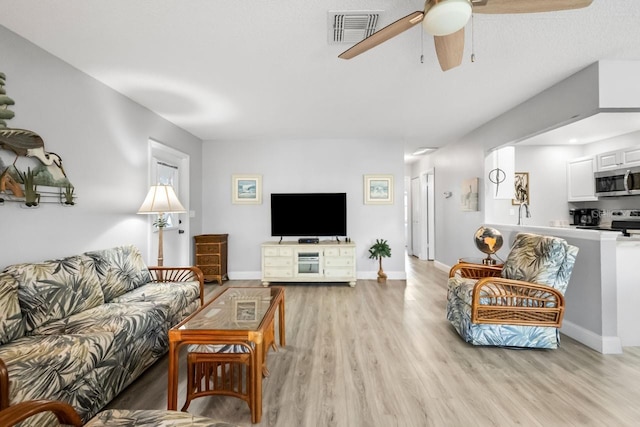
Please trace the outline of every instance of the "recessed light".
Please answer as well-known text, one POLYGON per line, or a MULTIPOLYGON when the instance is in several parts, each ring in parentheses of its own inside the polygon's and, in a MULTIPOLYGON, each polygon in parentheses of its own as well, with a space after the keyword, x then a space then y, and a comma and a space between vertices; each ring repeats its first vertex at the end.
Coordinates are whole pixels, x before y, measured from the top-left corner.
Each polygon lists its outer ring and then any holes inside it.
POLYGON ((570 140, 569 138, 569 143, 577 143, 578 141, 578 139, 576 138, 571 138, 570 140))

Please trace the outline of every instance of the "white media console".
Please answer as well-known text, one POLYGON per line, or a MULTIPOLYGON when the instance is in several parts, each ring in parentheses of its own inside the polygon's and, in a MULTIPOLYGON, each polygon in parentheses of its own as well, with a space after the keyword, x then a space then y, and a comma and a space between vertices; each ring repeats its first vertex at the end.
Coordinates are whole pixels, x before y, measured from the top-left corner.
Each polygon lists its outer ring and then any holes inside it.
POLYGON ((304 243, 281 241, 283 242, 267 242, 262 244, 262 285, 266 287, 273 282, 348 282, 351 287, 356 286, 356 258, 355 243, 351 242, 339 243, 335 241, 322 241, 310 244, 304 243))

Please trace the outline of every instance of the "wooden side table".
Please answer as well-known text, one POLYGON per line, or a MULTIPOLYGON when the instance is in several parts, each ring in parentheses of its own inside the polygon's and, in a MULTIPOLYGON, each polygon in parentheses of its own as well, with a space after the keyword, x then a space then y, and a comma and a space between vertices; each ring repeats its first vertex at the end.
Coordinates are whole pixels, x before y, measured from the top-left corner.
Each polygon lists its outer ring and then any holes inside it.
POLYGON ((227 250, 228 234, 204 234, 194 236, 195 244, 195 248, 196 266, 202 270, 205 282, 217 281, 221 285, 224 279, 228 280, 227 269, 227 250))

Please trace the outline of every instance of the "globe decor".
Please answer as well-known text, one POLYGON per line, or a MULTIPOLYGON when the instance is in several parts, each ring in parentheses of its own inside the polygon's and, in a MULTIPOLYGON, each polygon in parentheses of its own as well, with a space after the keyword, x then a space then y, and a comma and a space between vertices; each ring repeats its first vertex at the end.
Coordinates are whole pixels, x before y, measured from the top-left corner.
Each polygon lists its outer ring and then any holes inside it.
POLYGON ((482 226, 475 232, 474 237, 475 245, 479 250, 488 256, 483 260, 483 264, 488 265, 495 265, 497 261, 490 256, 494 254, 503 246, 503 238, 501 233, 497 229, 489 227, 482 226))

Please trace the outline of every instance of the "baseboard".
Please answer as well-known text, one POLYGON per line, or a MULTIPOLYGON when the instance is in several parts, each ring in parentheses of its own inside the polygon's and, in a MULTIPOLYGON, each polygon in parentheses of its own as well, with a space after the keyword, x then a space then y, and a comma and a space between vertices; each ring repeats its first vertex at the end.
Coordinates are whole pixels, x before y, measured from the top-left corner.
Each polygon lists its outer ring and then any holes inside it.
MULTIPOLYGON (((238 272, 229 272, 228 275, 230 280, 262 280, 262 275, 260 271, 254 272, 249 272, 242 271, 238 272)), ((388 280, 406 280, 407 276, 405 271, 385 271, 388 280)), ((364 280, 377 280, 377 271, 366 271, 364 272, 356 272, 357 279, 364 280)))
POLYGON ((230 280, 261 280, 262 276, 262 275, 261 271, 253 271, 245 272, 247 271, 242 271, 240 272, 229 272, 228 275, 230 280))
POLYGON ((564 319, 562 328, 560 330, 561 333, 603 354, 619 354, 623 353, 620 338, 616 336, 602 336, 564 319))
POLYGON ((448 273, 450 271, 451 267, 436 260, 434 260, 434 267, 440 270, 444 271, 448 273))
MULTIPOLYGON (((384 271, 387 275, 387 280, 406 280, 407 276, 405 271, 384 271)), ((357 279, 362 280, 377 280, 377 271, 366 271, 362 272, 356 272, 357 279)))

